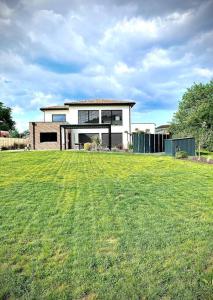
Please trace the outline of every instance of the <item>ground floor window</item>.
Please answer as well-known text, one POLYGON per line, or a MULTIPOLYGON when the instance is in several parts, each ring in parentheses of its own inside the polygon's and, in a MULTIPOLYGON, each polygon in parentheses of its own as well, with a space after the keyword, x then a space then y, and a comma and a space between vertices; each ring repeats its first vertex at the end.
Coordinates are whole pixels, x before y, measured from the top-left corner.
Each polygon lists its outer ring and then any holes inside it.
MULTIPOLYGON (((123 143, 122 133, 112 133, 111 136, 112 147, 122 147, 123 143)), ((109 143, 109 134, 107 133, 102 133, 102 144, 104 147, 108 147, 109 143)))
POLYGON ((99 134, 97 133, 80 133, 79 136, 79 143, 82 144, 86 143, 90 143, 92 142, 92 138, 95 137, 99 137, 99 134))
POLYGON ((40 143, 45 142, 57 142, 57 132, 41 132, 40 135, 40 143))

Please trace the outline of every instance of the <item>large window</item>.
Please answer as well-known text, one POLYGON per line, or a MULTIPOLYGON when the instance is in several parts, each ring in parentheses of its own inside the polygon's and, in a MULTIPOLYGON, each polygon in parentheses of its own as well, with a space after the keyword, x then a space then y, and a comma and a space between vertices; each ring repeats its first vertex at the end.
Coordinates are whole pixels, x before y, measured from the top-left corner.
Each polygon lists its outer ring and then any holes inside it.
MULTIPOLYGON (((111 136, 112 147, 115 147, 122 146, 123 142, 122 135, 122 133, 112 133, 111 136)), ((109 134, 107 133, 102 133, 102 145, 106 147, 108 147, 109 143, 109 134)))
POLYGON ((122 110, 102 110, 101 115, 102 119, 102 123, 108 123, 112 125, 122 125, 122 110))
POLYGON ((52 117, 52 122, 66 122, 66 115, 64 114, 53 114, 52 117))
POLYGON ((99 111, 97 110, 79 110, 78 113, 78 122, 79 124, 92 123, 99 123, 99 111))
POLYGON ((92 138, 95 137, 99 137, 99 134, 97 133, 80 133, 79 136, 79 143, 82 144, 89 142, 92 142, 92 138))
POLYGON ((45 142, 57 142, 57 132, 41 132, 40 135, 40 143, 45 142))

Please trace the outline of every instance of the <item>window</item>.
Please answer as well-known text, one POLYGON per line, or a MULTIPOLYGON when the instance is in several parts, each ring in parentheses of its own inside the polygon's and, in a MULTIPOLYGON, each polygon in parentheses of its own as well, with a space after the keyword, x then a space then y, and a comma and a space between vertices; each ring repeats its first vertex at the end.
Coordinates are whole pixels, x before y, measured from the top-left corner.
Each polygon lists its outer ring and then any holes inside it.
POLYGON ((79 143, 82 144, 89 142, 92 142, 92 138, 95 137, 99 137, 99 134, 97 133, 82 133, 80 134, 79 135, 79 143))
POLYGON ((57 142, 57 132, 41 132, 40 135, 40 143, 45 142, 57 142))
MULTIPOLYGON (((116 147, 121 145, 123 144, 122 133, 112 133, 111 136, 112 147, 116 147)), ((109 143, 109 134, 107 133, 102 133, 102 145, 106 147, 108 147, 109 143)))
POLYGON ((64 114, 53 114, 52 117, 52 122, 66 122, 66 115, 64 114))
POLYGON ((101 114, 102 118, 102 123, 108 123, 114 125, 122 125, 122 110, 102 110, 101 114))
POLYGON ((78 113, 78 122, 79 124, 92 123, 99 123, 99 111, 97 110, 79 110, 78 113))

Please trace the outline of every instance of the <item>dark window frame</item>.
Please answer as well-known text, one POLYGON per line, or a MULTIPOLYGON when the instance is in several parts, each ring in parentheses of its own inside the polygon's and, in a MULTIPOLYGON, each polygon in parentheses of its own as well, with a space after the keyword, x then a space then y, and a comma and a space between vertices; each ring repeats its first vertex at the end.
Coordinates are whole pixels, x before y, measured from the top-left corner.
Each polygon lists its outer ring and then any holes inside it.
POLYGON ((100 121, 99 110, 78 110, 78 123, 79 125, 86 124, 100 124, 100 121), (88 122, 83 122, 85 123, 80 122, 80 113, 82 112, 87 112, 87 118, 88 122), (92 112, 98 112, 98 122, 94 123, 95 122, 91 122, 91 118, 92 112))
POLYGON ((118 109, 114 110, 101 110, 101 123, 103 124, 107 124, 107 122, 103 122, 103 118, 102 113, 106 112, 110 112, 110 121, 109 125, 110 124, 113 126, 123 126, 123 110, 119 110, 118 109), (120 122, 122 123, 119 124, 115 124, 113 121, 113 113, 116 112, 121 112, 121 118, 120 122))
POLYGON ((57 132, 40 132, 40 143, 51 142, 57 142, 57 132), (52 140, 50 137, 50 136, 47 138, 47 135, 50 135, 52 136, 52 140), (45 136, 46 134, 46 138, 45 136))
POLYGON ((52 114, 52 122, 66 122, 66 114, 52 114), (64 116, 65 118, 65 120, 63 121, 55 121, 53 120, 54 116, 64 116))

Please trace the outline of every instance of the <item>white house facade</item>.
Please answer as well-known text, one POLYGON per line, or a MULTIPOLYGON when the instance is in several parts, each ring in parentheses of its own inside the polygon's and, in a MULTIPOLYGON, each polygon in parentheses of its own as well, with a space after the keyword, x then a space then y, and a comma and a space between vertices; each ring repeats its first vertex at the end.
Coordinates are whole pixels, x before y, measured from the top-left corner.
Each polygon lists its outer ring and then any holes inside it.
POLYGON ((63 106, 52 106, 40 108, 44 115, 43 118, 43 122, 30 122, 30 140, 33 149, 74 149, 82 147, 85 142, 90 142, 92 137, 98 136, 102 143, 103 147, 108 147, 110 138, 110 146, 113 147, 127 148, 129 143, 131 142, 131 109, 134 105, 136 103, 132 101, 116 100, 105 100, 97 99, 95 100, 90 100, 65 102, 63 106))

